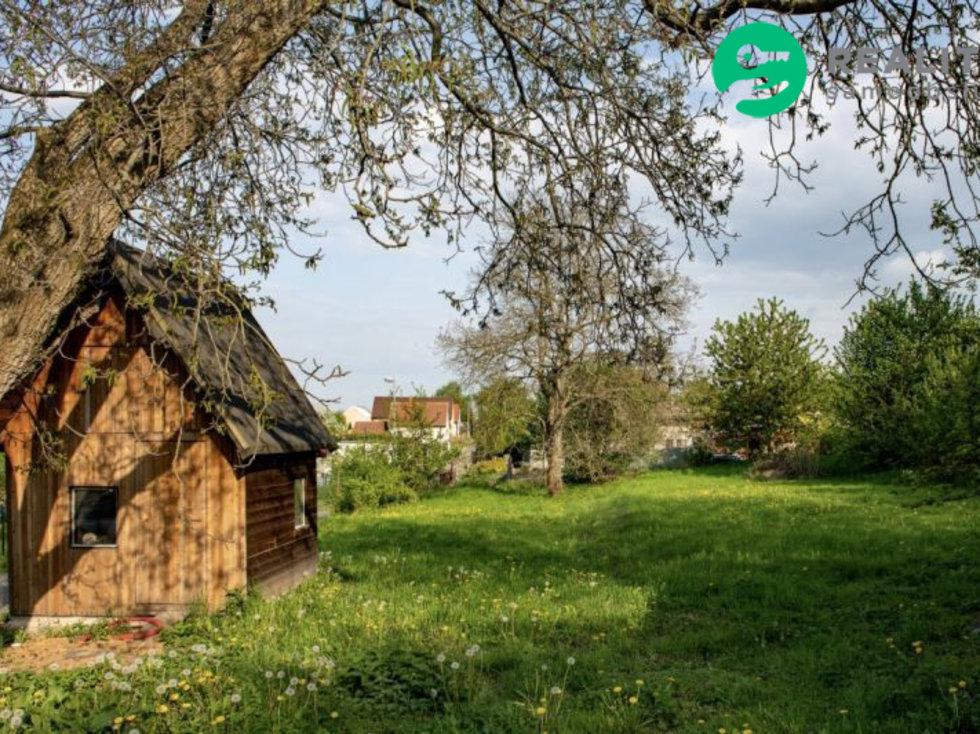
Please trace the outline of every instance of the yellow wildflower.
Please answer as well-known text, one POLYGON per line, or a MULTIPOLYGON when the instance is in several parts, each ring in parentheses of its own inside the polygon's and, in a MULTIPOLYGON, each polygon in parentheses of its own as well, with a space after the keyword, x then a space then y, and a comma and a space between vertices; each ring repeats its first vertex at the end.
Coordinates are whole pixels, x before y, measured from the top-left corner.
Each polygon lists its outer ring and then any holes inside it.
POLYGON ((165 704, 161 704, 156 707, 156 712, 159 714, 165 714, 169 712, 169 707, 165 704))
POLYGON ((612 692, 618 694, 622 692, 622 687, 620 686, 614 686, 616 687, 612 688, 612 692))
POLYGON ((633 696, 629 697, 628 701, 630 705, 634 705, 638 703, 638 697, 636 696, 633 696))
POLYGON ((542 706, 540 706, 535 709, 535 714, 538 716, 543 716, 547 713, 547 709, 542 706))
POLYGON ((336 711, 331 711, 329 715, 331 719, 336 719, 339 717, 339 713, 336 711))
POLYGON ((225 723, 225 716, 219 715, 212 720, 211 725, 216 726, 225 723))

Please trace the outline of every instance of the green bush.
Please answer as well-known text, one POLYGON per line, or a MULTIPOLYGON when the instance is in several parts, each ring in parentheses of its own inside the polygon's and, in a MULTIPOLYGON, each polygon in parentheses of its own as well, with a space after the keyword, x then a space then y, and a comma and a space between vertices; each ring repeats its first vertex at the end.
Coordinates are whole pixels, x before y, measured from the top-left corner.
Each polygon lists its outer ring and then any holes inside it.
POLYGON ((359 447, 345 454, 334 466, 332 481, 334 503, 334 509, 341 512, 352 512, 358 509, 377 507, 400 502, 408 502, 417 499, 417 494, 405 481, 403 471, 391 463, 388 451, 382 447, 375 448, 359 447))

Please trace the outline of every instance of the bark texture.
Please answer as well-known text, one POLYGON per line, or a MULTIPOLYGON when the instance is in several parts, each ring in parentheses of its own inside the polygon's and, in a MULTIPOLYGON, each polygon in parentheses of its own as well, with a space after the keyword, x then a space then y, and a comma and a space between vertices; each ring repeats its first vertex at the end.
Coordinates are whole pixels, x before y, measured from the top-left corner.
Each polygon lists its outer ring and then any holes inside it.
POLYGON ((288 40, 304 27, 322 3, 281 0, 232 3, 227 15, 203 45, 194 44, 195 31, 209 19, 208 2, 190 0, 157 42, 137 55, 62 122, 37 134, 34 152, 11 195, 0 233, 0 334, 4 347, 0 365, 0 396, 7 393, 38 367, 61 312, 72 303, 105 253, 106 244, 127 211, 145 189, 167 174, 194 145, 199 144, 288 40), (175 56, 183 61, 173 66, 175 56))

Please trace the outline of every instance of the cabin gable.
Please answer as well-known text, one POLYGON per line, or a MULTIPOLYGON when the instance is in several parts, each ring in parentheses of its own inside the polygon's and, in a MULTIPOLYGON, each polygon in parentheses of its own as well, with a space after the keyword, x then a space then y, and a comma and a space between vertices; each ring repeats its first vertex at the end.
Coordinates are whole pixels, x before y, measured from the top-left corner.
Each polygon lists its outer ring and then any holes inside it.
POLYGON ((222 603, 227 589, 246 586, 245 480, 236 473, 230 443, 214 431, 208 416, 195 405, 194 394, 180 361, 147 336, 140 315, 126 308, 123 294, 114 291, 86 323, 73 329, 30 384, 13 399, 2 436, 8 463, 7 495, 10 523, 10 574, 12 614, 43 616, 124 614, 183 609, 199 601, 214 609, 222 603), (103 517, 114 503, 115 527, 103 517))

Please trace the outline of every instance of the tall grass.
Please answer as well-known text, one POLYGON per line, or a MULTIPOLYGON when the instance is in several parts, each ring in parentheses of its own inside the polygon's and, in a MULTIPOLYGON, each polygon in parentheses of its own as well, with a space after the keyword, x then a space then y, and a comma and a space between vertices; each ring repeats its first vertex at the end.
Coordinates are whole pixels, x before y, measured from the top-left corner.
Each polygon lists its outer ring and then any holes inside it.
POLYGON ((921 488, 916 496, 868 481, 752 482, 729 469, 661 472, 598 487, 573 488, 560 500, 466 488, 417 504, 330 518, 322 529, 323 568, 317 577, 278 601, 238 597, 223 616, 197 617, 167 632, 168 653, 133 669, 109 661, 94 671, 6 675, 0 714, 20 709, 23 724, 193 732, 211 725, 255 731, 705 731, 974 731, 980 724, 980 532, 980 498, 949 502, 921 488))

